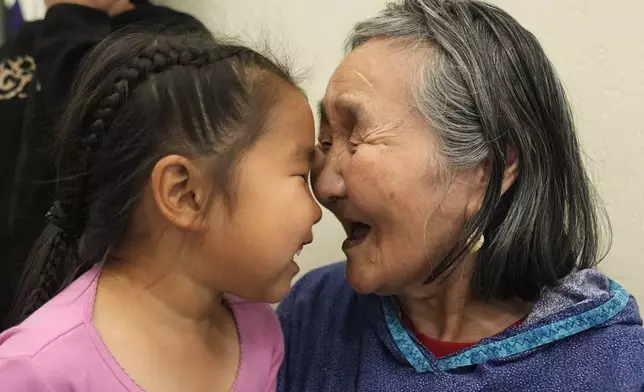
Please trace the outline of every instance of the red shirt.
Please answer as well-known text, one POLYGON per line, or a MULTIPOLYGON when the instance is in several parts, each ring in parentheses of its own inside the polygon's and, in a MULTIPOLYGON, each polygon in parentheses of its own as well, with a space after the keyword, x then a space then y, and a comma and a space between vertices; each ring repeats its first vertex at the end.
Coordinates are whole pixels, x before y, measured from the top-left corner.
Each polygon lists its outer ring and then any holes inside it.
MULTIPOLYGON (((403 312, 402 317, 403 323, 410 329, 424 347, 438 359, 448 356, 462 350, 476 345, 479 342, 452 342, 439 340, 423 334, 418 331, 408 317, 403 312)), ((521 319, 508 328, 512 328, 521 324, 525 319, 521 319)))

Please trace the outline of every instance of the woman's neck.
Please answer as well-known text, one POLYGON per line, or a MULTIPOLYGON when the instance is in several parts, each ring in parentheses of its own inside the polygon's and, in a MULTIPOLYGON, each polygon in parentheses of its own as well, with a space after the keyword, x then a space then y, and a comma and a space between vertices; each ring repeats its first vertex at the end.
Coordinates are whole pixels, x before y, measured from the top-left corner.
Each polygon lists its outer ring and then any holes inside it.
POLYGON ((401 309, 419 332, 436 339, 455 342, 475 342, 503 331, 525 317, 529 313, 531 306, 518 299, 514 299, 506 301, 483 301, 472 298, 470 294, 470 283, 476 261, 476 255, 468 255, 446 279, 437 284, 419 285, 397 297, 401 305, 401 309))

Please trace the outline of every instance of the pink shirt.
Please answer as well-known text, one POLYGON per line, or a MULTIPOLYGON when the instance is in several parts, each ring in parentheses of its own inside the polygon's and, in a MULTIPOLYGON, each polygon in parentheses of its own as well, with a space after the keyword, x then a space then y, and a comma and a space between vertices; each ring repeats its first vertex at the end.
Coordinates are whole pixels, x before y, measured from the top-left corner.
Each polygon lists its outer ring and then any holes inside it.
MULTIPOLYGON (((76 280, 67 288, 21 324, 0 334, 0 390, 15 392, 77 392, 117 392, 121 391, 142 392, 141 388, 122 370, 103 342, 92 322, 93 307, 100 268, 96 267, 76 280)), ((241 360, 233 391, 242 392, 275 391, 277 373, 284 356, 283 336, 276 316, 268 305, 248 302, 235 298, 227 297, 235 315, 240 338, 241 360)))

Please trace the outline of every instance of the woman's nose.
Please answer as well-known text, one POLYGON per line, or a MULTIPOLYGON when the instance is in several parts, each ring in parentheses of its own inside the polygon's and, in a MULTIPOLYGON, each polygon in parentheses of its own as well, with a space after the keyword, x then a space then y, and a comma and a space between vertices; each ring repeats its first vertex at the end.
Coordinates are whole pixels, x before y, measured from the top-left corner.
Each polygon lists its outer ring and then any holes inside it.
POLYGON ((316 159, 312 168, 311 175, 313 192, 320 203, 329 209, 335 201, 346 197, 347 191, 341 167, 341 160, 339 156, 334 154, 330 154, 326 156, 316 159))

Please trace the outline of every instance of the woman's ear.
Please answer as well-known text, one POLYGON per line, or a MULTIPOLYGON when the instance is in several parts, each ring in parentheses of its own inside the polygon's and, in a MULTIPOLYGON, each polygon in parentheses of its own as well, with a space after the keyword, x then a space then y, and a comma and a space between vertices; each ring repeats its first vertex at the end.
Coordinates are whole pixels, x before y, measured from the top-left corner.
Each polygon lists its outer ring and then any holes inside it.
MULTIPOLYGON (((503 180, 501 186, 501 194, 504 194, 512 185, 517 179, 519 171, 519 164, 515 150, 511 147, 507 146, 505 155, 506 165, 503 176, 503 180)), ((492 161, 489 157, 482 166, 482 170, 477 171, 476 178, 477 176, 477 183, 484 188, 487 188, 492 169, 492 161)))
POLYGON ((519 165, 516 153, 514 149, 508 146, 506 149, 506 168, 504 172, 502 184, 501 189, 501 194, 503 194, 513 185, 517 178, 519 173, 519 165))
POLYGON ((203 175, 202 170, 190 160, 182 156, 176 155, 169 155, 158 161, 152 170, 151 179, 151 186, 156 206, 161 214, 174 225, 190 231, 202 231, 206 229, 207 221, 205 217, 207 210, 207 200, 212 184, 205 180, 209 177, 203 175))
MULTIPOLYGON (((466 215, 470 218, 476 214, 480 208, 488 185, 492 169, 492 161, 489 157, 484 163, 475 168, 471 174, 469 183, 477 190, 473 194, 471 199, 466 208, 466 215)), ((513 148, 507 146, 506 151, 506 167, 504 171, 501 187, 501 194, 505 193, 517 179, 519 172, 519 163, 515 152, 513 148)))

